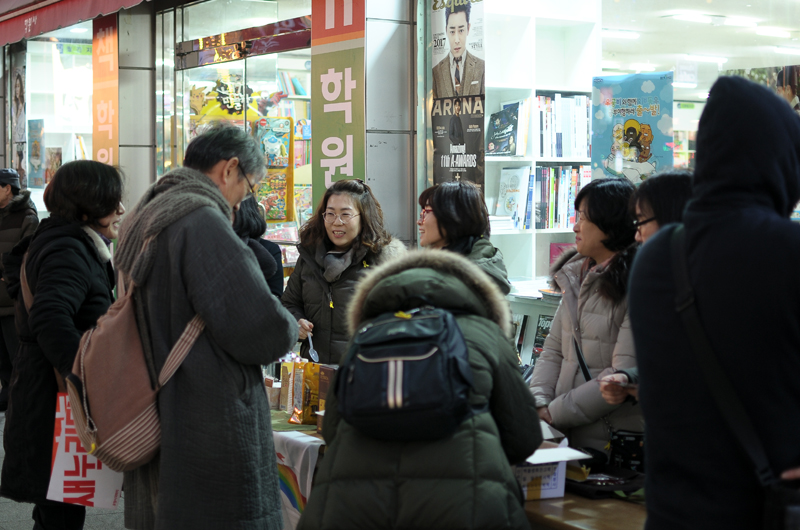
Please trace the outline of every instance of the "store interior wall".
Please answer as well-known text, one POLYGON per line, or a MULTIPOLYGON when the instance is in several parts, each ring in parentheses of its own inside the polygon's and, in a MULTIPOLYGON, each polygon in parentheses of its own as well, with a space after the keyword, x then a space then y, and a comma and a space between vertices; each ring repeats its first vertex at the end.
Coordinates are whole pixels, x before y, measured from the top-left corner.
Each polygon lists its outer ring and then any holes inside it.
POLYGON ((123 201, 129 211, 137 203, 149 185, 155 181, 155 54, 154 45, 155 18, 154 5, 149 1, 130 9, 120 11, 118 16, 119 54, 119 136, 120 140, 119 163, 125 175, 125 194, 123 201))
POLYGON ((366 31, 365 42, 366 80, 366 179, 382 206, 385 224, 394 236, 407 243, 413 242, 416 234, 414 219, 415 205, 415 172, 416 112, 414 95, 416 90, 415 57, 416 22, 412 0, 369 0, 366 5, 366 31))

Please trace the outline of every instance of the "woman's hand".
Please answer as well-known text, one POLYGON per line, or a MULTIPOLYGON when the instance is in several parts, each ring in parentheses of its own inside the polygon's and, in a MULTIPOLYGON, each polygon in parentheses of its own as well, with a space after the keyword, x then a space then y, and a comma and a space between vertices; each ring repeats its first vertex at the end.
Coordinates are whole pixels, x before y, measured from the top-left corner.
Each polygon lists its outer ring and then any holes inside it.
POLYGON ((544 421, 549 424, 553 423, 552 422, 552 418, 549 412, 548 406, 538 407, 537 410, 540 419, 544 421))
POLYGON ((312 331, 314 326, 312 323, 305 319, 298 320, 299 332, 299 340, 305 340, 309 335, 313 335, 312 331))
POLYGON ((626 386, 629 382, 627 375, 620 373, 605 376, 599 380, 601 395, 606 402, 612 405, 617 405, 624 402, 628 395, 631 395, 638 400, 638 387, 631 388, 627 388, 613 382, 615 381, 626 386))

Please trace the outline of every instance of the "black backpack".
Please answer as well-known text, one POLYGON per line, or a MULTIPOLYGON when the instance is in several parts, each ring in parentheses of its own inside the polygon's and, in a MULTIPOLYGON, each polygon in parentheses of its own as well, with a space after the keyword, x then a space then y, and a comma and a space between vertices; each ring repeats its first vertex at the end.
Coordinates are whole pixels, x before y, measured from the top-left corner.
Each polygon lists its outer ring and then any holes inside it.
POLYGON ((462 333, 452 313, 442 309, 422 308, 407 312, 385 313, 372 320, 357 331, 342 365, 338 371, 336 386, 338 409, 343 418, 363 434, 377 439, 391 441, 414 441, 435 440, 451 435, 465 419, 472 415, 469 398, 473 383, 472 372, 468 360, 468 350, 462 333))

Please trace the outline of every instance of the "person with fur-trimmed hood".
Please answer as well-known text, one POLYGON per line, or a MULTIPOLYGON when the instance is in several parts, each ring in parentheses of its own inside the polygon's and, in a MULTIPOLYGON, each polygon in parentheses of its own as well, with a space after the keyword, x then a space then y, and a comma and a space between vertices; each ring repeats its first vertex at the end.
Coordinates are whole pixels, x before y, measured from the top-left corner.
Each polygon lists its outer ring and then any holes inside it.
POLYGON ((334 530, 417 528, 476 529, 528 529, 520 488, 509 466, 529 457, 543 441, 534 401, 519 373, 516 351, 509 339, 511 321, 508 304, 493 280, 471 261, 453 252, 428 250, 410 252, 404 257, 380 267, 368 274, 358 287, 349 307, 349 326, 351 333, 382 313, 431 306, 453 311, 467 343, 474 382, 469 401, 476 408, 488 404, 488 411, 466 419, 451 436, 434 441, 416 442, 390 442, 369 438, 344 421, 338 412, 336 396, 328 395, 322 432, 328 447, 316 476, 314 486, 297 530, 321 529, 334 530))
POLYGON ((607 178, 593 181, 581 189, 575 200, 576 222, 574 228, 577 250, 563 255, 553 268, 553 282, 563 297, 531 379, 530 390, 536 401, 540 418, 567 434, 571 446, 605 450, 610 438, 610 429, 642 432, 644 427, 640 408, 631 402, 613 406, 604 400, 596 381, 586 379, 579 363, 579 347, 593 380, 636 365, 635 355, 627 307, 627 279, 636 249, 633 244, 636 230, 628 204, 635 187, 626 179, 607 178))

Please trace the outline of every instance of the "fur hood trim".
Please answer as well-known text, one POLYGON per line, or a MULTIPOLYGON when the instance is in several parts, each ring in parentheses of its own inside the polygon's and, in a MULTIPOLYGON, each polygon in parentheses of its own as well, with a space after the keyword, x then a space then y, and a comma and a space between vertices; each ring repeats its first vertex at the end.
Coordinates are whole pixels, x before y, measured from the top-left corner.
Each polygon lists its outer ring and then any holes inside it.
POLYGON ((96 249, 101 262, 105 264, 111 260, 111 254, 109 248, 97 232, 87 226, 83 226, 82 228, 92 241, 96 249))
POLYGON ((390 242, 383 247, 376 259, 376 264, 380 265, 398 258, 409 252, 406 247, 399 239, 392 238, 390 242))
POLYGON ((507 337, 511 332, 511 318, 509 304, 492 279, 476 265, 466 258, 450 251, 440 250, 412 250, 401 257, 385 263, 368 273, 357 287, 348 309, 348 324, 351 335, 355 333, 364 318, 362 310, 368 295, 382 280, 408 270, 427 268, 457 278, 469 288, 481 299, 489 314, 489 318, 501 328, 507 337))
MULTIPOLYGON (((630 270, 639 245, 635 243, 630 246, 616 253, 607 266, 599 272, 597 281, 600 294, 617 304, 623 301, 627 294, 627 286, 630 270)), ((579 254, 576 250, 572 249, 564 252, 552 266, 550 283, 553 288, 559 289, 563 288, 555 282, 555 275, 562 270, 568 275, 579 276, 583 261, 590 258, 579 254)))

